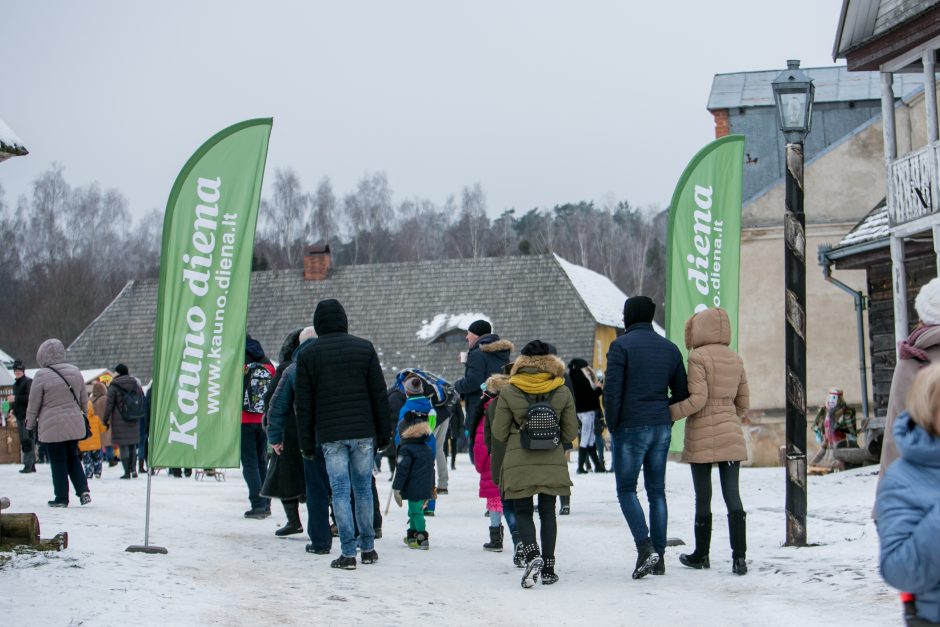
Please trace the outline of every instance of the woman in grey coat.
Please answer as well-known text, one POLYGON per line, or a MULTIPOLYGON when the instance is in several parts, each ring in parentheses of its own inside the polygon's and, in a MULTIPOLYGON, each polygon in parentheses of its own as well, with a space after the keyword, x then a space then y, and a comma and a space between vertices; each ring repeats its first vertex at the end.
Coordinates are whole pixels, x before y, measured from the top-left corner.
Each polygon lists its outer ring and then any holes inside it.
POLYGON ((40 367, 31 386, 26 419, 27 429, 38 430, 38 440, 45 444, 49 455, 55 498, 47 503, 52 507, 67 507, 69 502, 69 478, 82 505, 90 503, 91 499, 78 448, 78 441, 85 438, 85 424, 84 409, 87 405, 87 394, 81 373, 77 367, 65 362, 65 347, 59 339, 49 339, 42 343, 37 352, 37 361, 40 367))

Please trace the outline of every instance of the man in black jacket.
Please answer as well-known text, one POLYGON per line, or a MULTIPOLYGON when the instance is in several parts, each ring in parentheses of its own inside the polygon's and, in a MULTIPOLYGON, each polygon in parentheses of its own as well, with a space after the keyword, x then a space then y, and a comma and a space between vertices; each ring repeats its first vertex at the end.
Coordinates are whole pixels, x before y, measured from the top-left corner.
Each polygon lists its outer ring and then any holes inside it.
POLYGON ((357 522, 362 564, 372 564, 378 559, 374 546, 372 475, 374 453, 373 442, 381 449, 388 445, 390 429, 385 384, 377 354, 371 342, 348 334, 348 319, 342 306, 335 298, 319 302, 312 320, 318 336, 317 342, 302 352, 296 359, 295 407, 301 450, 305 458, 314 458, 319 443, 329 475, 333 506, 343 554, 331 563, 332 568, 356 569, 357 522), (355 519, 350 504, 350 489, 354 495, 355 519))
POLYGON ((27 431, 26 426, 26 417, 28 402, 32 379, 26 376, 24 365, 20 360, 16 360, 13 365, 13 370, 15 381, 13 388, 13 393, 8 400, 12 403, 13 414, 16 420, 23 458, 24 468, 18 472, 22 473, 30 473, 35 472, 37 438, 35 431, 27 431))
POLYGON ((669 406, 688 398, 686 371, 680 351, 673 343, 660 336, 652 326, 656 305, 647 296, 627 298, 624 308, 625 333, 612 343, 608 352, 604 399, 608 427, 613 439, 612 450, 619 502, 637 547, 638 557, 632 578, 638 579, 650 573, 664 574, 663 555, 666 543, 667 509, 665 493, 665 473, 672 428, 669 406), (636 492, 640 470, 644 471, 644 480, 650 511, 649 528, 636 492))
MULTIPOLYGON (((508 362, 513 346, 511 342, 500 339, 498 335, 493 334, 490 322, 481 319, 473 322, 469 327, 466 338, 469 346, 466 360, 464 377, 454 383, 454 389, 464 398, 466 414, 464 429, 470 430, 469 422, 480 402, 482 391, 481 387, 491 375, 502 372, 503 366, 508 362)), ((472 457, 472 445, 469 449, 472 457)))

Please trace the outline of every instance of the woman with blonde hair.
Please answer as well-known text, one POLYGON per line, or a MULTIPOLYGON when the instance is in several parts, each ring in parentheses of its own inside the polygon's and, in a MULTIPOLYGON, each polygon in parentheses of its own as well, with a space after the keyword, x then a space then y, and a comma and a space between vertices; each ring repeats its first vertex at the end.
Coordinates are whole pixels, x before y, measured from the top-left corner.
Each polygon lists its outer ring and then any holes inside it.
POLYGON ((931 365, 921 370, 914 380, 907 397, 907 409, 898 416, 893 425, 893 435, 900 457, 887 470, 879 486, 875 505, 877 529, 880 541, 880 569, 885 581, 895 588, 914 595, 916 618, 908 621, 909 625, 940 624, 940 542, 936 541, 940 533, 940 365, 931 365))

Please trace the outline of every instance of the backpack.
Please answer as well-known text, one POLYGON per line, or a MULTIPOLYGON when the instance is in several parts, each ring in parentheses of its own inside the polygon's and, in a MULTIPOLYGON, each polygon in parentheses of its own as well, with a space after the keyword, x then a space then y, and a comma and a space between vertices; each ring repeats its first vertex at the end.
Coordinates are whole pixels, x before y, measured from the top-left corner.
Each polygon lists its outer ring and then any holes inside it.
POLYGON ((273 377, 269 370, 261 362, 251 362, 245 365, 244 371, 243 388, 244 392, 243 397, 243 411, 251 413, 263 414, 265 411, 265 395, 272 381, 273 377))
POLYGON ((530 450, 553 450, 560 445, 561 439, 560 424, 558 414, 550 403, 551 395, 540 395, 533 397, 527 394, 526 398, 529 403, 524 422, 520 428, 520 444, 523 449, 530 450))
POLYGON ((131 390, 125 390, 118 387, 117 406, 124 421, 131 422, 137 422, 145 418, 147 413, 147 408, 146 399, 138 386, 131 390))

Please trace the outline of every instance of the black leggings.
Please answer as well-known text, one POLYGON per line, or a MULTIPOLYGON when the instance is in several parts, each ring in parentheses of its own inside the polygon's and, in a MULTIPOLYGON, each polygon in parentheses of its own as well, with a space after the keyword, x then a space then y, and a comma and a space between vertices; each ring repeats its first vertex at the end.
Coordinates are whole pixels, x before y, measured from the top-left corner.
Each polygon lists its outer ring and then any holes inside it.
MULTIPOLYGON (((545 558, 554 558, 554 554, 557 532, 557 527, 555 513, 555 495, 537 494, 540 523, 541 555, 545 558)), ((516 516, 516 525, 523 545, 537 544, 533 515, 534 511, 533 501, 531 497, 520 499, 513 499, 513 505, 516 516)))
MULTIPOLYGON (((691 463, 691 469, 696 502, 695 507, 696 517, 710 515, 711 511, 712 488, 711 475, 712 463, 691 463)), ((722 493, 728 512, 744 510, 739 491, 739 478, 740 462, 717 462, 722 493)))

